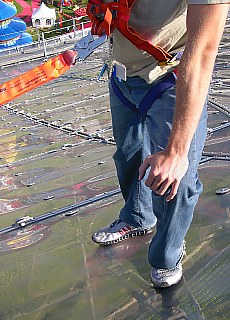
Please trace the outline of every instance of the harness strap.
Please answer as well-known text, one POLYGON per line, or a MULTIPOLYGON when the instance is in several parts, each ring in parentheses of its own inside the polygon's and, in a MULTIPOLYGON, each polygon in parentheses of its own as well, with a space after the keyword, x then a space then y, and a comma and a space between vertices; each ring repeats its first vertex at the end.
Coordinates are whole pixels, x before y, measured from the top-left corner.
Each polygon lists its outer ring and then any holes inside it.
POLYGON ((113 77, 111 77, 110 82, 113 90, 115 94, 124 105, 133 111, 138 113, 139 112, 144 119, 146 118, 148 111, 154 102, 161 97, 164 92, 176 84, 176 80, 177 70, 176 68, 175 71, 158 82, 154 85, 152 87, 145 95, 142 99, 140 103, 139 108, 135 107, 137 106, 131 102, 126 98, 121 90, 117 85, 113 77))
POLYGON ((26 72, 10 80, 5 83, 0 85, 0 105, 5 104, 14 99, 31 90, 60 76, 74 65, 77 57, 77 53, 72 50, 66 50, 65 52, 61 53, 57 56, 50 59, 44 63, 38 66, 33 69, 26 72))
POLYGON ((109 36, 113 31, 116 28, 134 45, 139 49, 147 52, 160 62, 169 61, 172 59, 172 55, 168 53, 162 48, 158 46, 153 45, 148 41, 139 36, 137 32, 132 28, 128 24, 132 7, 136 0, 119 0, 119 2, 111 2, 106 4, 101 1, 103 0, 89 0, 87 7, 87 13, 92 23, 92 34, 96 34, 99 36, 104 32, 109 36))
POLYGON ((132 103, 125 97, 123 93, 117 85, 115 81, 113 76, 111 76, 110 81, 110 83, 115 94, 124 105, 133 111, 137 113, 138 113, 138 110, 135 104, 132 103))
POLYGON ((143 98, 140 103, 139 108, 141 115, 145 118, 147 114, 148 111, 154 102, 161 97, 164 92, 174 86, 176 82, 176 78, 174 72, 172 72, 172 73, 161 80, 154 85, 152 87, 146 94, 143 98))

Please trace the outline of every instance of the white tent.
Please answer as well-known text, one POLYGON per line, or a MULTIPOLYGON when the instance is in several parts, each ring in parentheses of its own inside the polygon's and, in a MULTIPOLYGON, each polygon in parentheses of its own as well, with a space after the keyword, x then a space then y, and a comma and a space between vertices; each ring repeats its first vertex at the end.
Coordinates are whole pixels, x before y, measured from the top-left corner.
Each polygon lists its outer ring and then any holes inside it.
POLYGON ((41 28, 48 28, 54 25, 55 24, 56 16, 56 15, 54 7, 53 9, 49 8, 42 2, 40 7, 36 9, 33 10, 32 17, 32 23, 34 27, 41 28))

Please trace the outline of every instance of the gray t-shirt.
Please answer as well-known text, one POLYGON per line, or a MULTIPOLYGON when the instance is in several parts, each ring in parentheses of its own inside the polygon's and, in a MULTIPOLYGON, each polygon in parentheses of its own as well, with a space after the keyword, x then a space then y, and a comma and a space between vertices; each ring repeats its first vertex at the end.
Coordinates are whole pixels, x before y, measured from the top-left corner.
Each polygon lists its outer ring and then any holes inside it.
MULTIPOLYGON (((187 4, 208 4, 229 3, 229 0, 145 0, 136 0, 133 6, 130 17, 129 24, 140 35, 145 39, 169 52, 176 51, 180 51, 182 47, 186 44, 186 22, 187 4)), ((171 69, 173 68, 169 66, 159 66, 157 61, 152 56, 146 52, 138 49, 115 28, 113 35, 114 39, 113 44, 113 51, 115 59, 126 66, 128 76, 139 76, 143 78, 149 83, 161 77, 171 69)))

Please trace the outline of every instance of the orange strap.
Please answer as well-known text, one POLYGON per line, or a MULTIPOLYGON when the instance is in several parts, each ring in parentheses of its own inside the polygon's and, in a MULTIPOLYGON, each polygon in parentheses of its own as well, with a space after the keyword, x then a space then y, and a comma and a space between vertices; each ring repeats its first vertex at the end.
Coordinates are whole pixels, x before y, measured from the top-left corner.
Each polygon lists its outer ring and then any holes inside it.
POLYGON ((92 34, 96 34, 100 36, 104 32, 109 36, 113 31, 116 28, 134 45, 139 49, 147 52, 156 58, 155 59, 161 62, 168 61, 173 57, 162 48, 158 46, 153 45, 148 41, 140 37, 135 30, 128 25, 130 14, 132 7, 136 0, 119 0, 119 2, 111 2, 106 4, 101 1, 103 0, 89 0, 87 7, 87 13, 92 23, 92 34), (115 17, 112 16, 115 12, 115 17))
POLYGON ((55 57, 48 60, 48 61, 41 65, 15 78, 1 85, 0 86, 0 105, 5 104, 10 101, 35 88, 47 82, 60 76, 70 68, 74 64, 77 55, 75 51, 68 50, 62 53, 55 57))

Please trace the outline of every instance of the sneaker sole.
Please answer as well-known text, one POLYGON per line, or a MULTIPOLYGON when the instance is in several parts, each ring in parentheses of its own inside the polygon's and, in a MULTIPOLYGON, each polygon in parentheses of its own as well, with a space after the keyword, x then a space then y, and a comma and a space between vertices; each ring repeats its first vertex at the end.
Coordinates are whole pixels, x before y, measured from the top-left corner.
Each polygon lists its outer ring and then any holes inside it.
POLYGON ((182 277, 181 275, 181 278, 177 281, 175 283, 169 284, 167 282, 155 283, 157 282, 153 283, 155 282, 151 279, 151 281, 153 288, 158 289, 168 288, 177 284, 181 281, 182 277))
POLYGON ((107 246, 110 245, 115 244, 124 240, 126 240, 130 238, 133 238, 139 236, 143 236, 148 234, 152 232, 153 232, 153 227, 152 229, 148 229, 136 231, 132 232, 122 236, 117 239, 109 241, 104 242, 96 241, 92 235, 92 239, 94 242, 103 246, 107 246))

